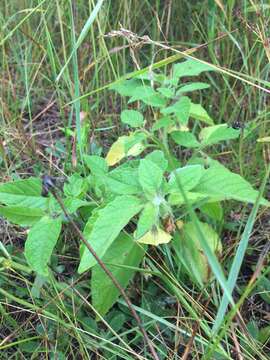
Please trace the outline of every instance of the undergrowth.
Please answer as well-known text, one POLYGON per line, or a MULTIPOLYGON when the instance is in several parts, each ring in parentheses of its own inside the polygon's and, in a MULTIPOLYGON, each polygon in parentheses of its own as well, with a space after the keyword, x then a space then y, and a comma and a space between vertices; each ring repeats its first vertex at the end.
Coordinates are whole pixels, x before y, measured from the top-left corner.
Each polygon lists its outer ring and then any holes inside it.
POLYGON ((49 181, 62 200, 68 213, 126 291, 160 359, 269 359, 269 266, 268 262, 269 218, 268 204, 269 194, 269 125, 269 4, 262 1, 110 1, 4 1, 0 3, 1 85, 0 171, 2 178, 0 188, 0 262, 0 342, 1 358, 52 359, 117 359, 152 358, 139 328, 126 303, 86 249, 76 231, 51 192, 49 181))

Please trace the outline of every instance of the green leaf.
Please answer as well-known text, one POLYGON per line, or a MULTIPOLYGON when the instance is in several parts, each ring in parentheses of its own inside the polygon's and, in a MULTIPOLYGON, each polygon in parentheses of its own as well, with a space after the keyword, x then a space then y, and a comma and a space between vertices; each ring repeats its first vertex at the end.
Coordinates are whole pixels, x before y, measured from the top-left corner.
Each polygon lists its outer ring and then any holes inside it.
POLYGON ((189 118, 191 105, 191 101, 188 97, 184 96, 177 101, 177 102, 172 105, 161 110, 161 113, 165 115, 174 114, 175 114, 179 123, 183 125, 186 125, 189 118))
POLYGON ((69 197, 80 197, 84 196, 88 188, 88 184, 86 179, 80 176, 80 175, 76 173, 69 177, 68 181, 69 182, 64 184, 64 194, 69 197))
MULTIPOLYGON (((189 204, 192 204, 204 201, 205 200, 207 200, 207 202, 212 201, 216 201, 215 197, 214 199, 213 199, 206 195, 191 191, 193 192, 186 191, 185 194, 189 204)), ((178 192, 174 192, 169 195, 168 201, 170 205, 175 206, 179 206, 185 204, 187 205, 185 200, 180 190, 178 192)))
POLYGON ((180 184, 182 188, 185 192, 186 191, 192 190, 195 186, 199 184, 201 178, 205 170, 204 170, 203 166, 199 165, 187 165, 187 166, 180 168, 177 169, 172 172, 169 178, 168 187, 169 193, 177 192, 177 194, 180 190, 179 191, 179 186, 180 184), (178 186, 178 182, 180 183, 178 186))
MULTIPOLYGON (((206 194, 210 197, 215 197, 218 201, 232 199, 239 201, 250 203, 254 203, 258 195, 258 191, 254 190, 250 184, 244 179, 240 175, 233 173, 220 164, 216 164, 207 169, 206 169, 201 179, 199 184, 195 187, 194 191, 202 194, 206 194)), ((261 205, 270 206, 270 202, 262 198, 260 203, 261 205)))
POLYGON ((100 157, 101 156, 94 155, 88 156, 90 155, 84 155, 84 161, 85 161, 87 166, 90 170, 93 175, 98 176, 104 176, 108 171, 108 166, 104 158, 100 157))
POLYGON ((199 137, 203 146, 216 144, 217 143, 221 141, 223 141, 237 138, 240 134, 240 130, 237 130, 230 127, 229 128, 227 124, 223 124, 219 125, 216 125, 204 128, 201 131, 199 137))
POLYGON ((220 203, 221 202, 214 202, 210 203, 207 203, 201 206, 200 205, 200 210, 205 214, 217 222, 221 222, 223 218, 223 209, 220 203))
POLYGON ((174 124, 174 122, 169 116, 165 116, 156 121, 152 127, 152 131, 156 131, 163 128, 167 129, 168 128, 173 126, 174 124))
MULTIPOLYGON (((142 206, 141 201, 136 197, 127 195, 123 195, 116 198, 102 209, 98 212, 98 216, 90 232, 88 233, 84 232, 84 234, 91 245, 99 257, 102 258, 110 246, 119 234, 120 232, 137 213, 141 210, 142 206)), ((78 272, 82 273, 96 264, 96 260, 88 250, 86 249, 83 253, 79 267, 78 272)))
POLYGON ((30 179, 21 180, 5 183, 0 185, 0 203, 7 205, 13 205, 23 207, 35 208, 39 208, 45 210, 47 207, 48 199, 41 196, 42 188, 41 180, 38 178, 28 178, 30 179))
MULTIPOLYGON (((144 248, 140 246, 130 238, 130 236, 121 233, 109 248, 106 254, 104 255, 103 260, 112 274, 124 289, 126 287, 136 271, 130 267, 134 268, 138 267, 145 253, 144 248)), ((92 268, 91 287, 92 303, 94 307, 99 313, 103 317, 116 301, 120 294, 118 290, 112 282, 110 278, 104 272, 98 264, 92 268)))
POLYGON ((137 225, 137 228, 135 232, 135 238, 137 239, 141 237, 147 232, 152 229, 153 225, 157 223, 158 219, 158 207, 153 204, 153 203, 150 202, 145 205, 143 210, 140 215, 137 225))
POLYGON ((160 167, 153 162, 147 159, 141 159, 140 162, 138 170, 139 180, 140 183, 143 189, 146 193, 151 194, 157 193, 161 186, 163 178, 163 172, 160 167))
POLYGON ((200 144, 197 140, 195 136, 191 133, 187 131, 175 131, 170 134, 175 142, 180 145, 189 148, 195 148, 200 146, 200 144))
POLYGON ((167 98, 169 98, 169 99, 174 97, 175 96, 175 92, 174 88, 163 87, 159 87, 158 89, 157 87, 157 91, 162 95, 167 98))
POLYGON ((148 105, 156 107, 162 107, 166 105, 166 100, 160 95, 150 86, 147 86, 143 85, 136 88, 135 91, 132 96, 128 102, 129 103, 140 100, 141 101, 148 105))
POLYGON ((66 209, 69 214, 71 214, 77 211, 79 208, 93 204, 92 202, 87 201, 76 198, 72 198, 68 197, 69 198, 64 199, 64 204, 66 209))
MULTIPOLYGON (((179 258, 183 265, 187 273, 201 285, 209 280, 210 268, 205 254, 204 253, 198 238, 198 234, 197 229, 193 223, 194 222, 187 222, 183 227, 180 232, 180 237, 175 237, 173 244, 177 247, 178 253, 180 252, 180 256, 179 258)), ((208 244, 213 253, 217 255, 221 255, 222 247, 221 241, 217 233, 206 223, 199 222, 199 225, 204 234, 208 244)))
POLYGON ((113 193, 121 195, 129 195, 136 194, 141 192, 141 188, 138 179, 138 169, 124 164, 124 166, 120 166, 109 173, 106 179, 106 183, 109 190, 113 193))
POLYGON ((156 164, 156 165, 160 167, 160 168, 163 172, 167 170, 168 164, 168 162, 163 152, 159 150, 156 150, 148 154, 145 158, 146 159, 151 161, 156 164))
POLYGON ((61 231, 62 222, 60 217, 55 219, 51 218, 48 216, 44 216, 41 220, 34 225, 29 231, 25 245, 25 255, 28 263, 39 275, 48 276, 48 269, 47 265, 49 261, 56 243, 61 231))
POLYGON ((31 226, 37 222, 44 216, 44 212, 42 209, 36 208, 32 208, 16 206, 0 206, 0 215, 4 216, 7 220, 15 224, 22 226, 31 226))
POLYGON ((121 119, 122 123, 127 124, 132 127, 137 128, 135 127, 140 127, 143 125, 144 121, 143 115, 138 111, 134 110, 123 110, 121 114, 121 119))
POLYGON ((180 88, 176 93, 176 95, 180 95, 180 94, 194 91, 199 90, 205 89, 210 87, 210 85, 206 83, 200 82, 194 82, 196 83, 191 83, 180 87, 180 88))
POLYGON ((122 96, 132 96, 134 93, 136 88, 141 85, 141 81, 140 81, 136 79, 129 79, 131 80, 127 80, 119 82, 110 86, 110 89, 116 91, 122 96))
POLYGON ((208 114, 204 108, 199 104, 197 104, 191 103, 190 114, 191 117, 195 118, 195 119, 206 123, 210 125, 213 125, 214 123, 212 119, 208 114))
POLYGON ((189 76, 197 76, 206 71, 214 71, 215 69, 211 66, 207 64, 197 61, 193 59, 187 59, 186 61, 178 63, 173 66, 173 77, 182 78, 180 77, 189 76))

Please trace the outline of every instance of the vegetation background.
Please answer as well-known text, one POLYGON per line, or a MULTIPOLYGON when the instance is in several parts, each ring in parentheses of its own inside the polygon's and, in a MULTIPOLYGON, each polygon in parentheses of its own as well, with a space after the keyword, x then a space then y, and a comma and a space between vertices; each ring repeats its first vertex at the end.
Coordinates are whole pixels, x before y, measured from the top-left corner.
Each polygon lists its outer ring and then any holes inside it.
MULTIPOLYGON (((269 100, 270 40, 269 25, 270 5, 264 0, 204 0, 200 1, 154 0, 54 0, 2 0, 0 6, 1 83, 0 108, 0 167, 1 181, 25 178, 31 175, 71 173, 80 160, 76 154, 76 139, 71 135, 81 121, 90 126, 91 152, 101 149, 105 154, 109 147, 123 132, 118 117, 126 101, 107 89, 109 85, 127 74, 163 60, 162 71, 169 71, 172 61, 171 55, 178 55, 178 62, 182 51, 193 49, 193 56, 220 67, 220 72, 208 78, 213 86, 198 96, 198 100, 211 115, 216 124, 225 123, 231 125, 237 122, 252 129, 252 135, 246 139, 242 138, 228 147, 211 148, 212 155, 251 182, 254 187, 259 187, 269 162, 269 100)), ((42 288, 23 267, 10 271, 6 263, 2 266, 0 276, 0 359, 119 359, 149 358, 147 347, 143 346, 141 335, 122 300, 99 322, 95 322, 95 312, 88 299, 89 284, 86 277, 74 275, 78 261, 77 249, 69 240, 73 230, 68 229, 62 239, 64 272, 57 283, 43 285, 40 298, 32 294, 42 288)), ((154 340, 161 359, 202 359, 202 349, 210 340, 208 331, 215 315, 219 295, 214 285, 202 293, 189 282, 182 282, 175 272, 171 253, 165 249, 160 252, 152 250, 145 262, 144 270, 139 273, 128 289, 148 332, 154 340)), ((235 292, 237 300, 242 296, 240 315, 235 319, 229 319, 223 339, 217 346, 218 351, 212 355, 214 359, 270 359, 268 339, 270 334, 269 320, 270 282, 267 273, 269 267, 264 249, 269 239, 269 213, 265 209, 258 212, 235 292), (253 285, 252 277, 257 270, 259 274, 253 285)), ((223 241, 225 252, 221 260, 225 268, 229 268, 250 211, 249 207, 231 203, 225 209, 226 229, 223 241)), ((11 225, 0 218, 0 240, 10 251, 21 252, 27 231, 11 225)), ((269 185, 264 195, 269 197, 269 185)))

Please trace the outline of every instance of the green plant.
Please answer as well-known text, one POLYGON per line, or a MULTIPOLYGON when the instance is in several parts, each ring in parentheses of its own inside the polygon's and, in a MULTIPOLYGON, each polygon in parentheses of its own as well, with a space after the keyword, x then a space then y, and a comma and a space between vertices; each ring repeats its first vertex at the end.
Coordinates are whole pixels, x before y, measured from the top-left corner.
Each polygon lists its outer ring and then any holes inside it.
MULTIPOLYGON (((240 135, 240 131, 223 124, 215 125, 212 119, 201 105, 196 103, 185 94, 208 88, 208 84, 200 82, 183 82, 182 80, 213 69, 194 60, 187 60, 173 66, 170 76, 152 72, 146 75, 117 83, 111 88, 123 96, 128 96, 131 108, 121 112, 121 120, 130 132, 120 137, 112 145, 105 158, 95 155, 83 154, 83 161, 89 170, 88 174, 77 172, 70 176, 64 186, 62 200, 68 213, 81 223, 84 235, 99 256, 122 286, 126 287, 144 257, 147 246, 152 245, 157 246, 170 243, 183 267, 183 271, 189 275, 195 283, 201 286, 210 279, 210 271, 208 263, 209 256, 220 256, 222 249, 219 233, 223 218, 222 201, 231 199, 248 203, 255 203, 259 193, 239 175, 232 172, 219 162, 206 155, 207 148, 220 142, 235 139, 240 135), (207 242, 209 254, 205 254, 197 227, 198 225, 207 242), (190 207, 196 210, 199 221, 196 226, 190 214, 190 207)), ((39 177, 0 184, 0 214, 13 223, 30 228, 25 245, 25 257, 32 269, 42 276, 48 276, 50 259, 55 247, 63 225, 68 221, 54 196, 42 197, 42 185, 39 177)), ((80 263, 77 272, 82 273, 91 269, 91 279, 92 301, 100 315, 104 315, 111 307, 119 296, 119 292, 108 277, 102 272, 95 259, 82 243, 80 250, 80 263)), ((266 206, 270 205, 268 201, 262 198, 260 204, 266 206)))

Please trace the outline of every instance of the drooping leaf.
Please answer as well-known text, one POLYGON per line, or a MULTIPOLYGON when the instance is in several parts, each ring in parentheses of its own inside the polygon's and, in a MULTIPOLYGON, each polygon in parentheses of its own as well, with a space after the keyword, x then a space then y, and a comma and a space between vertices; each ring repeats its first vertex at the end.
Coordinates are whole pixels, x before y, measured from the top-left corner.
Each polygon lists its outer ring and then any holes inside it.
POLYGON ((199 165, 188 165, 181 168, 179 168, 172 172, 169 178, 168 187, 168 189, 169 193, 180 192, 179 186, 181 186, 184 191, 188 191, 192 190, 195 186, 199 184, 201 178, 205 170, 204 170, 203 166, 199 165))
POLYGON ((84 160, 87 166, 90 170, 93 175, 98 176, 104 176, 108 171, 108 166, 104 158, 96 155, 84 155, 84 160))
POLYGON ((194 91, 199 90, 205 89, 210 87, 210 85, 206 83, 199 82, 195 82, 193 83, 187 84, 180 87, 178 91, 177 90, 176 95, 180 95, 180 94, 194 91))
POLYGON ((190 116, 197 120, 204 122, 210 125, 213 125, 214 123, 212 119, 208 114, 206 110, 199 104, 197 104, 191 103, 190 112, 190 116))
MULTIPOLYGON (((123 195, 116 198, 99 211, 97 218, 92 227, 89 233, 84 232, 85 236, 99 257, 102 258, 110 246, 119 234, 120 232, 128 223, 142 208, 142 203, 138 198, 128 195, 123 195)), ((83 253, 78 271, 82 273, 96 264, 96 260, 87 249, 83 253)))
MULTIPOLYGON (((210 274, 210 268, 206 257, 203 251, 198 237, 198 233, 196 227, 192 222, 184 224, 180 232, 180 237, 176 236, 172 244, 177 248, 177 250, 180 254, 179 258, 184 266, 187 273, 201 285, 209 280, 210 274)), ((222 251, 222 246, 221 241, 217 233, 206 223, 200 222, 200 226, 211 250, 218 256, 220 256, 222 251)))
MULTIPOLYGON (((232 199, 249 203, 254 203, 258 195, 258 191, 254 190, 250 184, 244 179, 240 175, 233 173, 222 165, 221 164, 213 163, 216 164, 206 169, 198 185, 194 189, 194 191, 199 193, 208 195, 210 197, 215 197, 218 201, 232 199)), ((261 205, 270 206, 270 202, 263 198, 260 203, 261 205)))
POLYGON ((41 220, 36 223, 29 231, 25 245, 25 255, 28 263, 39 275, 48 276, 48 264, 54 248, 61 231, 62 222, 60 217, 55 219, 48 216, 44 216, 41 220))
POLYGON ((149 194, 155 194, 160 188, 162 183, 163 177, 163 172, 161 168, 153 162, 147 159, 141 159, 140 162, 138 170, 139 180, 140 183, 144 191, 149 194))
MULTIPOLYGON (((112 244, 103 258, 104 262, 113 275, 123 288, 125 289, 135 272, 133 268, 138 267, 144 255, 144 248, 133 241, 131 237, 123 233, 122 232, 112 244)), ((107 275, 98 264, 92 268, 91 285, 92 304, 99 313, 103 317, 116 301, 120 294, 118 290, 107 275)))
POLYGON ((174 141, 178 144, 185 147, 191 148, 195 148, 200 146, 200 144, 197 140, 195 136, 191 133, 187 131, 175 131, 171 133, 171 135, 174 141))
POLYGON ((155 246, 159 246, 158 245, 167 243, 171 241, 172 237, 170 234, 161 229, 162 228, 157 227, 147 232, 147 233, 137 240, 140 243, 147 244, 155 246))
POLYGON ((123 110, 121 114, 121 119, 122 123, 127 124, 132 127, 137 128, 135 127, 140 127, 143 125, 144 121, 143 115, 138 111, 134 110, 123 110))
POLYGON ((38 208, 33 208, 17 206, 0 206, 0 215, 4 216, 7 220, 15 224, 22 226, 31 226, 40 220, 45 214, 43 210, 38 208))
POLYGON ((227 124, 221 124, 203 128, 200 133, 199 137, 203 146, 216 144, 217 143, 221 141, 223 141, 237 138, 240 134, 240 130, 237 130, 227 126, 227 124))
POLYGON ((140 215, 137 225, 137 228, 135 232, 135 237, 136 239, 140 238, 147 232, 152 229, 153 225, 157 224, 158 218, 158 207, 153 204, 154 203, 149 202, 144 206, 143 210, 140 215))
POLYGON ((17 180, 12 182, 4 183, 0 185, 0 203, 7 205, 11 205, 23 207, 38 208, 45 210, 47 207, 48 199, 41 196, 42 188, 42 184, 40 178, 30 178, 23 180, 17 180))
POLYGON ((186 59, 188 60, 175 64, 173 67, 173 77, 180 78, 186 76, 197 76, 206 71, 214 71, 215 69, 211 66, 209 65, 193 59, 186 59))

